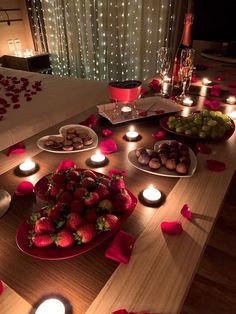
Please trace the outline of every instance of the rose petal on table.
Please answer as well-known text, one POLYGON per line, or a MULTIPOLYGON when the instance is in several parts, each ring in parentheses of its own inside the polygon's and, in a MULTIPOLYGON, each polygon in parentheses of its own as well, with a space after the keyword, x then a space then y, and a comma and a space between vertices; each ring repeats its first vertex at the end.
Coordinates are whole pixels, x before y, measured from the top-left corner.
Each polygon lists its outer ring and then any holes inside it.
POLYGON ((225 163, 215 160, 209 160, 205 161, 207 162, 207 168, 211 171, 217 172, 221 172, 225 170, 226 166, 225 163))
POLYGON ((18 186, 15 192, 16 195, 25 195, 33 193, 34 187, 34 186, 31 182, 27 181, 22 181, 18 186))
POLYGON ((197 143, 197 149, 200 153, 205 154, 211 154, 212 151, 210 147, 206 145, 201 143, 197 143))
POLYGON ((96 127, 97 123, 97 117, 93 114, 88 117, 88 118, 81 122, 79 123, 85 126, 87 126, 93 129, 96 127))
POLYGON ((141 111, 141 113, 140 111, 138 115, 142 117, 144 117, 148 115, 148 112, 146 111, 141 111))
POLYGON ((76 168, 76 164, 71 160, 62 160, 58 166, 56 170, 56 172, 64 171, 71 168, 74 169, 76 168))
POLYGON ((219 96, 221 91, 221 87, 218 85, 213 85, 211 89, 210 94, 212 96, 219 96))
POLYGON ((2 281, 0 279, 0 296, 2 294, 4 290, 4 286, 2 281))
POLYGON ((166 137, 166 133, 164 131, 160 130, 153 132, 152 135, 154 137, 157 139, 161 140, 165 138, 166 137))
POLYGON ((142 88, 141 89, 141 95, 145 95, 150 91, 148 89, 142 88))
POLYGON ((205 100, 204 102, 204 106, 205 106, 211 109, 212 110, 219 110, 220 106, 220 104, 217 100, 213 99, 215 100, 205 100))
POLYGON ((155 113, 157 114, 161 114, 165 113, 165 110, 156 110, 155 113))
POLYGON ((105 252, 105 256, 120 263, 126 264, 129 262, 132 252, 135 241, 135 238, 130 234, 126 232, 121 230, 116 235, 114 239, 111 244, 105 252))
POLYGON ((152 90, 156 92, 160 92, 161 88, 161 82, 159 80, 155 79, 153 79, 149 84, 149 86, 152 90))
POLYGON ((190 220, 192 219, 192 212, 189 208, 188 204, 184 204, 181 210, 181 215, 187 219, 190 220))
POLYGON ((8 148, 6 155, 8 156, 18 154, 24 153, 26 152, 26 148, 24 143, 23 142, 19 142, 19 143, 13 145, 8 148))
POLYGON ((125 309, 122 309, 118 310, 114 312, 111 313, 114 314, 151 314, 153 313, 141 311, 142 312, 129 312, 125 309))
POLYGON ((181 234, 183 230, 182 225, 180 221, 172 221, 166 222, 168 221, 163 221, 161 224, 161 228, 162 232, 171 235, 179 235, 181 234))
POLYGON ((122 177, 126 176, 126 172, 123 170, 121 170, 115 168, 111 169, 108 173, 108 176, 111 177, 114 175, 115 175, 124 176, 122 177))
POLYGON ((109 129, 106 129, 102 130, 102 132, 103 136, 107 137, 113 134, 113 132, 109 129))
POLYGON ((100 144, 100 149, 102 153, 103 154, 105 155, 116 152, 117 150, 117 145, 115 141, 111 139, 109 139, 102 141, 100 144))

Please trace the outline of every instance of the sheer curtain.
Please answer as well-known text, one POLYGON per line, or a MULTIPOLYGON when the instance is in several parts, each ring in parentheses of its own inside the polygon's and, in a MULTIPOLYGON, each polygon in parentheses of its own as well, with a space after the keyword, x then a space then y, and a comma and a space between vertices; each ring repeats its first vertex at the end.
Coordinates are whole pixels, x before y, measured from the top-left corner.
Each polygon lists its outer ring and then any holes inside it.
MULTIPOLYGON (((170 0, 76 0, 41 0, 41 6, 40 10, 43 16, 47 39, 48 50, 51 57, 51 62, 54 74, 110 81, 115 80, 138 79, 143 80, 155 75, 157 70, 157 51, 160 46, 176 47, 175 36, 178 26, 178 16, 186 9, 183 5, 186 1, 170 0), (182 2, 182 6, 177 3, 182 2)), ((27 0, 28 4, 37 1, 27 0)), ((33 26, 37 29, 37 23, 33 26)))

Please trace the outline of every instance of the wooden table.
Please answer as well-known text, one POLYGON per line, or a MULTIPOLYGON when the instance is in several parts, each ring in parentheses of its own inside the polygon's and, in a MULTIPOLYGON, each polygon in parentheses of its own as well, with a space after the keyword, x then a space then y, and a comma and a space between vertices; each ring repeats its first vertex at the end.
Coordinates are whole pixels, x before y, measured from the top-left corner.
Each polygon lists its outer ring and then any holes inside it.
MULTIPOLYGON (((109 165, 98 170, 106 175, 110 169, 115 168, 125 169, 127 173, 126 182, 129 189, 136 195, 149 184, 153 183, 167 195, 166 203, 158 209, 147 207, 138 202, 134 212, 124 225, 123 229, 131 233, 137 238, 131 260, 128 265, 120 265, 104 257, 104 251, 109 245, 112 239, 108 240, 98 247, 78 257, 60 261, 47 261, 35 259, 24 254, 16 247, 15 240, 16 231, 20 223, 29 216, 31 210, 37 206, 35 197, 25 196, 14 196, 10 210, 0 221, 0 250, 1 254, 0 277, 22 297, 33 306, 43 296, 54 294, 60 294, 71 302, 74 313, 98 313, 108 314, 120 308, 136 311, 146 310, 155 313, 179 313, 187 292, 216 219, 223 199, 229 185, 235 169, 235 133, 227 142, 211 145, 214 155, 208 156, 199 154, 197 170, 193 177, 179 179, 149 175, 136 169, 129 164, 127 158, 127 153, 136 147, 143 146, 152 146, 156 141, 151 135, 153 131, 158 129, 158 118, 150 118, 134 122, 136 128, 142 135, 142 139, 135 143, 128 143, 122 138, 131 123, 113 126, 103 119, 98 124, 97 132, 101 141, 101 130, 105 128, 111 128, 115 134, 111 137, 116 140, 118 147, 118 152, 109 156, 109 165), (181 236, 165 236, 160 229, 160 223, 164 220, 182 220, 184 231, 181 236), (219 173, 210 172, 206 168, 206 161, 210 158, 226 162, 226 171, 219 173), (190 222, 181 217, 180 209, 187 202, 194 214, 194 219, 190 222)), ((80 168, 87 167, 85 161, 95 151, 90 151, 77 154, 62 155, 45 152, 36 153, 33 159, 40 165, 40 171, 34 175, 26 178, 33 183, 37 182, 39 178, 53 170, 62 159, 69 158, 75 161, 80 168)), ((22 178, 14 176, 14 167, 0 176, 0 187, 5 189, 13 195, 17 185, 21 182, 22 178)), ((195 97, 200 107, 202 103, 202 97, 195 97)))

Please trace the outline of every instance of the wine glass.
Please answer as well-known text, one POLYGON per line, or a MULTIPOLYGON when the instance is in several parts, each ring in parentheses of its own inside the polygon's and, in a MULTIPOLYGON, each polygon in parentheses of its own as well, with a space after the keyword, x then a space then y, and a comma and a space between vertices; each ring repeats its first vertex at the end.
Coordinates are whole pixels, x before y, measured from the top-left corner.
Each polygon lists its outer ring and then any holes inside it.
POLYGON ((161 94, 164 96, 166 93, 163 88, 164 82, 168 82, 170 78, 168 76, 171 64, 171 52, 170 48, 165 47, 161 47, 158 51, 157 56, 157 58, 159 73, 161 81, 161 94))
POLYGON ((194 67, 194 54, 195 50, 191 48, 184 48, 181 52, 180 60, 179 77, 181 81, 182 85, 182 92, 178 97, 179 100, 183 100, 186 96, 186 91, 188 91, 191 84, 191 80, 194 67))

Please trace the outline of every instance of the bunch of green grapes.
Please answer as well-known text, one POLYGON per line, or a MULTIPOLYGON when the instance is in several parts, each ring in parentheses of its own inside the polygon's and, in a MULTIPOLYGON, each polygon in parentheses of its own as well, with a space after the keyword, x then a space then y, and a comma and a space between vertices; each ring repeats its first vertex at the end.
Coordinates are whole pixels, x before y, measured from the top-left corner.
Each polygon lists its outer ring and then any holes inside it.
POLYGON ((178 133, 203 138, 218 139, 224 137, 225 133, 233 127, 233 123, 231 119, 225 114, 219 111, 214 111, 202 110, 204 111, 193 113, 189 117, 175 116, 170 116, 167 123, 168 127, 178 133))

